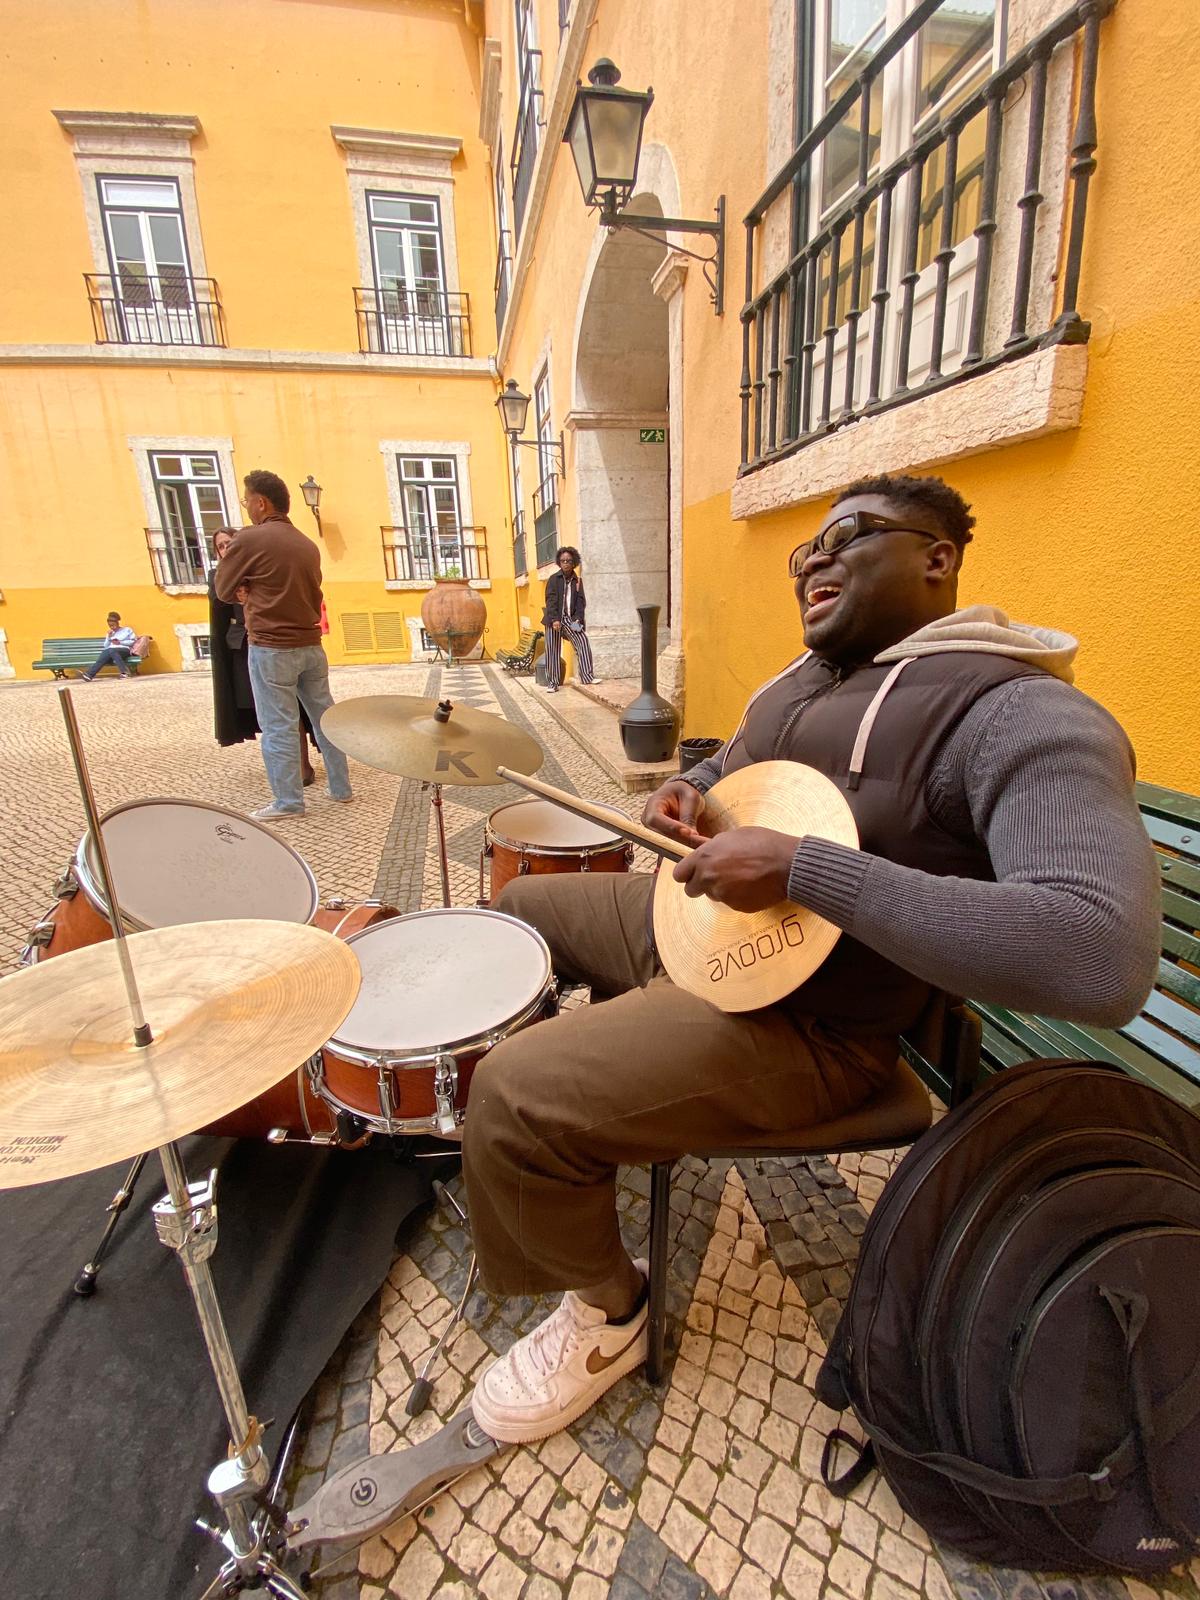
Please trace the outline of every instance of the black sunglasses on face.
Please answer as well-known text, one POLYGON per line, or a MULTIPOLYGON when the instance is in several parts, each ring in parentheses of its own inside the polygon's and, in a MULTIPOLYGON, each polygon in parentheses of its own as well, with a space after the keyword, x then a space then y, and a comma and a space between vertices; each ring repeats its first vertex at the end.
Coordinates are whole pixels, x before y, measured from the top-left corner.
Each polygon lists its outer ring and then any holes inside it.
POLYGON ((832 554, 856 540, 870 535, 895 531, 915 533, 934 541, 939 537, 923 529, 912 528, 909 524, 877 514, 859 511, 839 518, 822 530, 815 539, 796 547, 789 559, 789 576, 795 580, 801 576, 804 563, 814 551, 825 554, 832 554))

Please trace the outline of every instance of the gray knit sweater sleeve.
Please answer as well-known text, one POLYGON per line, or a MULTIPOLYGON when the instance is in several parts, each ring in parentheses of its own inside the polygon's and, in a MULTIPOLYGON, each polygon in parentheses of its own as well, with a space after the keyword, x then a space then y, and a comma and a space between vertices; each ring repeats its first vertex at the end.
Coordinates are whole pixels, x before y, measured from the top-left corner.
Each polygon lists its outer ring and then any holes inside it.
POLYGON ((1160 891, 1156 861, 1133 798, 1133 754, 1119 725, 1098 704, 1049 676, 1015 679, 980 698, 947 741, 928 780, 926 794, 933 816, 952 831, 972 829, 986 842, 996 882, 936 876, 823 840, 805 838, 794 855, 788 895, 926 981, 953 994, 1094 1025, 1116 1026, 1136 1014, 1152 985, 1159 948, 1160 891))

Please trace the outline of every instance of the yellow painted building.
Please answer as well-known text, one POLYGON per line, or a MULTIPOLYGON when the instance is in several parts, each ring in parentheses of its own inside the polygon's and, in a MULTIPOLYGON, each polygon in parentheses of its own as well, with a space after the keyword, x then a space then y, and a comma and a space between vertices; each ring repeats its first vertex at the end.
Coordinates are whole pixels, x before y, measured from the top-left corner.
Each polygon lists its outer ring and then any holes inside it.
POLYGON ((159 667, 186 663, 204 601, 156 585, 144 531, 164 502, 156 456, 210 455, 223 485, 257 464, 320 481, 334 660, 408 659, 422 588, 388 586, 380 527, 411 559, 421 494, 434 507, 433 460, 453 467, 459 525, 486 527, 490 650, 538 619, 553 550, 564 541, 582 549, 594 650, 602 677, 635 674, 637 604, 660 605, 660 684, 682 702, 689 734, 728 734, 749 691, 800 647, 786 562, 841 486, 870 471, 941 472, 972 501, 979 524, 961 595, 1079 635, 1078 682, 1122 719, 1147 779, 1200 789, 1193 640, 1200 571, 1190 527, 1200 346, 1193 114, 1200 63, 1200 16, 1182 0, 751 0, 738 6, 610 0, 381 0, 369 6, 251 0, 238 13, 236 47, 195 0, 149 0, 141 7, 0 0, 16 95, 0 135, 9 211, 0 250, 6 514, 0 565, 0 623, 14 670, 25 677, 45 635, 97 631, 110 604, 157 637, 159 667), (176 183, 191 276, 219 284, 222 343, 193 350, 114 339, 82 276, 111 274, 120 176, 176 183), (636 176, 610 232, 585 205, 565 134, 578 83, 602 56, 618 63, 622 89, 653 89, 636 176), (524 448, 507 451, 492 404, 505 379, 531 397, 524 448), (712 305, 709 234, 655 229, 655 217, 713 223, 724 204, 723 307, 712 305), (438 250, 423 258, 429 211, 400 213, 403 199, 437 203, 438 250), (469 296, 470 347, 458 345, 457 294, 469 296))
POLYGON ((496 250, 487 153, 479 138, 479 8, 449 0, 361 7, 254 0, 233 12, 187 0, 152 0, 136 7, 84 0, 53 7, 3 0, 7 102, 0 138, 7 216, 0 238, 0 458, 6 505, 0 556, 0 626, 12 671, 27 677, 46 637, 102 634, 110 607, 155 641, 147 671, 202 665, 207 633, 206 573, 213 529, 240 522, 241 477, 255 466, 277 470, 292 489, 294 521, 318 533, 298 487, 311 474, 321 486, 320 517, 332 660, 423 660, 418 609, 438 570, 475 579, 488 606, 488 648, 516 639, 506 452, 494 405, 492 284, 496 250))

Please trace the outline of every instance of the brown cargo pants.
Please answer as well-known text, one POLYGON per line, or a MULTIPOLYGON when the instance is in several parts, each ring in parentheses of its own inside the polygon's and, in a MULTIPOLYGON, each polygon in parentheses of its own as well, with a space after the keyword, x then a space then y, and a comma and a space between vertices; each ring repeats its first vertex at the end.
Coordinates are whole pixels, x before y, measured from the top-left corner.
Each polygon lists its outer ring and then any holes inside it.
POLYGON ((648 874, 583 874, 520 878, 506 886, 496 908, 534 926, 547 941, 555 970, 565 981, 591 984, 594 1002, 522 1030, 497 1045, 475 1070, 464 1127, 463 1155, 472 1233, 484 1281, 496 1293, 516 1295, 596 1287, 619 1270, 623 1254, 614 1199, 617 1165, 647 1163, 759 1142, 774 1130, 782 1135, 834 1117, 865 1101, 895 1070, 895 1038, 846 1038, 814 1020, 794 1020, 777 1007, 730 1015, 670 983, 647 946, 647 907, 653 880, 648 874))

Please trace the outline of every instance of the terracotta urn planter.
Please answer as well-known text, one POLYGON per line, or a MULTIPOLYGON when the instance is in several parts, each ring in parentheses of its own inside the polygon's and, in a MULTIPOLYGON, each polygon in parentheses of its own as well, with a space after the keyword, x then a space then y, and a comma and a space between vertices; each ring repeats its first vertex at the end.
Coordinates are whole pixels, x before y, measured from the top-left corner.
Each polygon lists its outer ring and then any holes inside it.
POLYGON ((475 648, 483 634, 487 615, 485 603, 465 578, 438 577, 433 588, 426 594, 421 604, 421 619, 426 632, 451 660, 464 658, 475 648))

